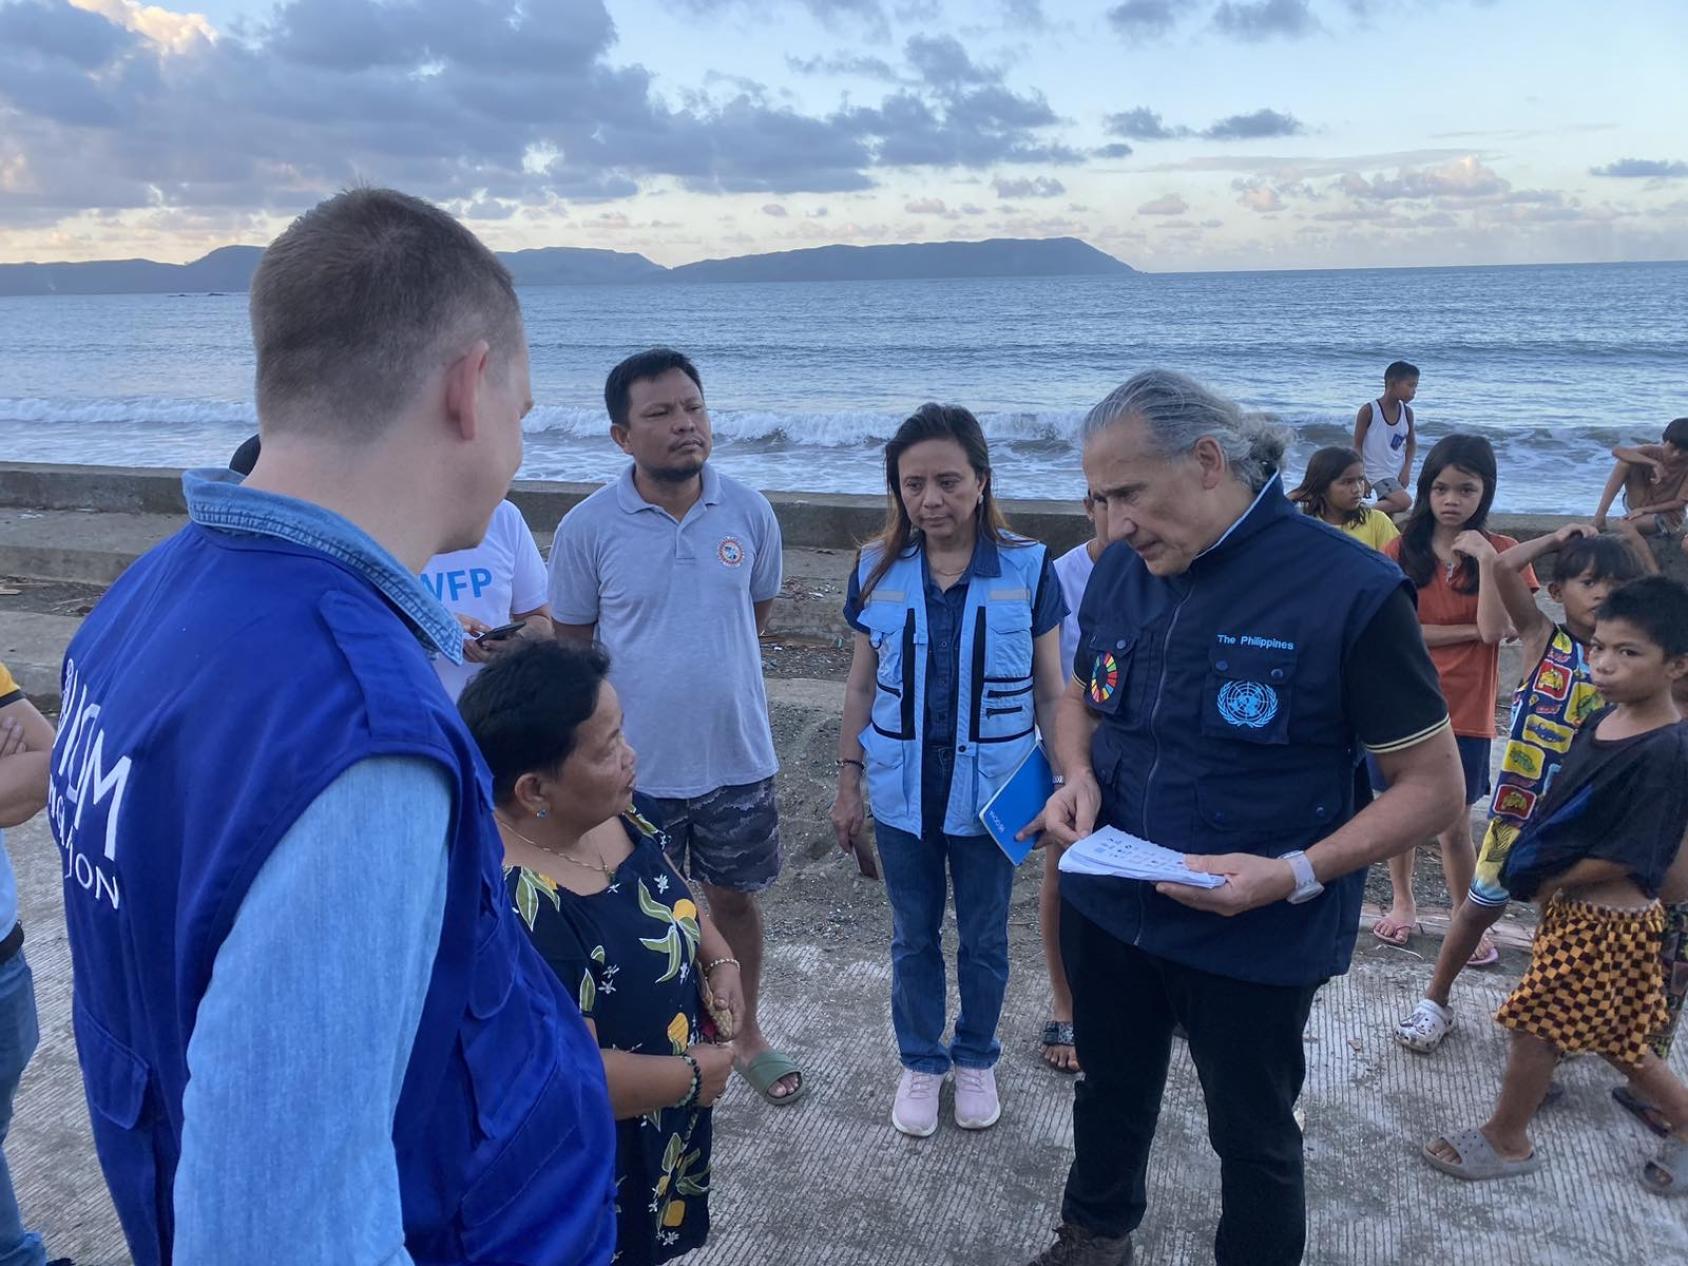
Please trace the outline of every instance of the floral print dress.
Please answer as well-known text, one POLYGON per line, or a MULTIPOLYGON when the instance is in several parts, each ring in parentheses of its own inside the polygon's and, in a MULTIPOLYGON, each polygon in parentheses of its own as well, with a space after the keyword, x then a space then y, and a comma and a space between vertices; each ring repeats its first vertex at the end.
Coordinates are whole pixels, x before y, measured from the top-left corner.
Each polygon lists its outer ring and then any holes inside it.
MULTIPOLYGON (((647 1055, 678 1055, 697 1040, 701 1014, 698 910, 690 890, 664 859, 665 835, 638 810, 643 798, 622 820, 634 847, 603 891, 587 896, 573 893, 547 876, 525 867, 505 869, 507 891, 534 944, 561 981, 576 993, 582 1015, 594 1022, 600 1047, 647 1055)), ((613 1261, 621 1266, 641 1266, 668 1261, 702 1245, 707 1238, 712 1112, 699 1108, 665 1108, 638 1118, 617 1122, 616 1201, 618 1246, 613 1261)))

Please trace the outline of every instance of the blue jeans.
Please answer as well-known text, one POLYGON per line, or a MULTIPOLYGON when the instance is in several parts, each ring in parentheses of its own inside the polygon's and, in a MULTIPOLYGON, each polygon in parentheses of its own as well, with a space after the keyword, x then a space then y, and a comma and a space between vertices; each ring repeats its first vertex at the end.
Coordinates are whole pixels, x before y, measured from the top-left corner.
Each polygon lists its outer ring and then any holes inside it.
POLYGON ((902 1065, 914 1071, 942 1075, 953 1065, 968 1068, 993 1068, 1002 1050, 995 1036, 1009 974, 1007 919, 1015 867, 988 836, 955 836, 937 832, 922 838, 875 821, 876 839, 893 917, 892 968, 892 1017, 902 1065), (949 885, 953 884, 959 939, 957 973, 961 1006, 955 1022, 953 1045, 944 1047, 948 990, 940 937, 949 885))
POLYGON ((39 1032, 32 974, 21 948, 12 959, 0 967, 0 1266, 42 1266, 46 1256, 40 1237, 24 1228, 3 1149, 12 1118, 14 1097, 21 1077, 38 1044, 39 1032))

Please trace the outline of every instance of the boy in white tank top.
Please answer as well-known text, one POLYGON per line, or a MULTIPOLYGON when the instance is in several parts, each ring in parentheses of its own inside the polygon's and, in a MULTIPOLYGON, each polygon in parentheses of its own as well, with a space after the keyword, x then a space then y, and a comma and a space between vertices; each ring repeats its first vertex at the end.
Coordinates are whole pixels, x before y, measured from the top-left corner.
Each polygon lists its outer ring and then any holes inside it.
POLYGON ((1395 361, 1386 368, 1383 396, 1360 407, 1356 417, 1353 448, 1362 455, 1366 477, 1377 500, 1377 507, 1389 515, 1404 512, 1411 507, 1411 470, 1416 451, 1416 436, 1413 413, 1409 403, 1415 396, 1419 378, 1418 368, 1404 361, 1395 361))

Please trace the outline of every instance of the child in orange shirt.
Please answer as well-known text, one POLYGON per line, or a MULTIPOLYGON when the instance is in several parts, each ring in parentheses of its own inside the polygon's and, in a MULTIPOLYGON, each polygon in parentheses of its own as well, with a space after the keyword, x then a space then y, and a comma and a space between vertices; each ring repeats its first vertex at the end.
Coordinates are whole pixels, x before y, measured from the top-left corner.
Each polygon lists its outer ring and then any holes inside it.
MULTIPOLYGON (((1414 508, 1399 538, 1385 545, 1383 552, 1396 560, 1418 589, 1418 614, 1448 707, 1465 774, 1465 804, 1470 807, 1490 792, 1490 749, 1495 732, 1498 686, 1498 645, 1512 629, 1492 576, 1498 554, 1518 544, 1513 538, 1484 530, 1496 489, 1496 458, 1486 438, 1455 434, 1444 438, 1431 449, 1420 475, 1414 508)), ((1390 944, 1405 945, 1418 922, 1412 886, 1413 849, 1388 861, 1393 896, 1390 911, 1373 925, 1373 934, 1390 944)), ((1438 835, 1445 882, 1455 911, 1466 898, 1477 864, 1468 812, 1438 835)), ((1485 932, 1469 962, 1481 967, 1499 959, 1495 941, 1485 932)), ((1528 566, 1520 575, 1532 592, 1539 587, 1528 566)), ((1381 791, 1381 778, 1373 767, 1373 787, 1381 791)))

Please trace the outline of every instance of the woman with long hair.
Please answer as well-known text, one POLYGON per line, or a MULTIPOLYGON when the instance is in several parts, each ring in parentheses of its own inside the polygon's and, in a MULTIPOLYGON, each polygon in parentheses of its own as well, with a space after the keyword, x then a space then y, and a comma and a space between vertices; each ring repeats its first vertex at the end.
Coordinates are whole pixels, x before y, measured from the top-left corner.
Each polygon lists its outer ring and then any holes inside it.
POLYGON ((1290 500, 1300 505, 1304 513, 1335 527, 1379 551, 1400 533, 1385 510, 1367 507, 1363 502, 1368 489, 1361 455, 1351 448, 1332 446, 1318 449, 1310 456, 1302 482, 1288 494, 1290 500))
POLYGON ((891 1011, 903 1069, 891 1116, 897 1130, 921 1138, 936 1131, 944 1074, 955 1072, 955 1122, 964 1129, 994 1125, 1001 1111, 993 1070, 1001 1050, 996 1034, 1008 973, 1007 919, 1014 867, 981 825, 979 813, 1036 746, 1038 726, 1049 727, 1064 684, 1058 633, 1066 607, 1045 546, 1011 534, 994 500, 988 446, 976 418, 964 408, 927 403, 905 421, 885 448, 888 517, 881 537, 863 548, 850 582, 844 613, 856 632, 839 745, 839 785, 831 818, 842 850, 866 849, 857 838, 865 822, 864 781, 893 917, 891 1011), (941 935, 947 892, 953 886, 959 938, 957 973, 961 1003, 951 1043, 945 1044, 947 997, 941 935))
MULTIPOLYGON (((1496 458, 1489 442, 1480 436, 1453 434, 1441 439, 1428 454, 1418 481, 1415 505, 1399 538, 1384 547, 1418 588, 1418 615, 1449 711, 1465 775, 1465 811, 1438 837, 1449 900, 1456 911, 1469 891, 1476 863, 1468 809, 1490 792, 1490 748, 1495 733, 1499 644, 1512 630, 1492 575, 1499 554, 1518 544, 1514 538, 1486 530, 1497 482, 1496 458)), ((1391 909, 1373 925, 1373 934, 1389 944, 1406 945, 1418 923, 1412 884, 1414 850, 1390 858, 1391 909)), ((1469 962, 1480 967, 1498 961, 1498 948, 1486 933, 1469 962)), ((1521 574, 1532 591, 1538 586, 1532 569, 1521 574)), ((1373 788, 1382 790, 1382 778, 1373 766, 1373 788)))

